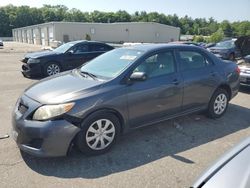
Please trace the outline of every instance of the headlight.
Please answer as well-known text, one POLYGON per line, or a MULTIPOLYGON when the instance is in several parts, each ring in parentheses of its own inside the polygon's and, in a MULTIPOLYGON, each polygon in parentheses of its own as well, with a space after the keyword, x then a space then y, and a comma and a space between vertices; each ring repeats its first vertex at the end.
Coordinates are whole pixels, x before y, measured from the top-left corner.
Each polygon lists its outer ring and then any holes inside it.
POLYGON ((51 105, 46 105, 42 106, 36 110, 33 116, 33 120, 47 120, 51 118, 59 116, 69 111, 73 108, 74 104, 75 103, 65 103, 67 104, 51 105))
POLYGON ((40 61, 40 59, 38 59, 30 58, 28 61, 28 63, 39 63, 40 61))

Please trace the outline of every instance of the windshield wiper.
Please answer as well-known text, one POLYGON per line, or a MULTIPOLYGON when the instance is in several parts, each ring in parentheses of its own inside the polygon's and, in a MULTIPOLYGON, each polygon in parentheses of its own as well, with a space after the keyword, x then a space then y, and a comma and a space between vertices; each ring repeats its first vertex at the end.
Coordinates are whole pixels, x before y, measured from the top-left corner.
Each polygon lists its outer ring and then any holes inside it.
POLYGON ((94 79, 95 81, 97 78, 97 76, 91 73, 84 71, 80 71, 81 73, 90 77, 94 79))

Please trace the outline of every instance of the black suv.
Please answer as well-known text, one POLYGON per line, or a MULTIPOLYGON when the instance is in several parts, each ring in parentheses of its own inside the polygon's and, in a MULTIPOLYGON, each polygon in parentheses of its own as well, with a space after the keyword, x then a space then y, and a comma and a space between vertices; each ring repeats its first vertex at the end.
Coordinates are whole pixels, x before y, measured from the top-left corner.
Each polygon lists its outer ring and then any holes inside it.
POLYGON ((50 76, 59 73, 63 71, 70 70, 78 67, 90 60, 104 53, 113 49, 113 47, 108 45, 104 43, 92 41, 75 41, 69 42, 64 44, 57 48, 51 51, 44 51, 32 53, 27 54, 21 61, 23 62, 22 69, 22 73, 25 77, 42 76, 50 76))

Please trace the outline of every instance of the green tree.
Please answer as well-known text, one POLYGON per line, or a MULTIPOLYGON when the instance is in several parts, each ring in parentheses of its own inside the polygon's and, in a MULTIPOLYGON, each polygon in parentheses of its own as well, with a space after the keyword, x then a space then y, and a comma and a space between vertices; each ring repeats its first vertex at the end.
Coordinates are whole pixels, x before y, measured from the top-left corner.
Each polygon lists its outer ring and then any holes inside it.
POLYGON ((232 37, 233 35, 233 30, 230 24, 227 20, 225 20, 220 24, 220 28, 221 27, 223 31, 225 36, 228 37, 232 37))
POLYGON ((220 28, 219 30, 212 34, 209 41, 212 42, 216 43, 220 41, 224 38, 224 33, 222 29, 220 28))
POLYGON ((187 15, 183 17, 179 17, 175 14, 173 15, 169 15, 161 14, 157 12, 152 12, 148 13, 145 11, 137 11, 133 14, 130 15, 128 12, 121 10, 114 12, 103 12, 99 11, 87 12, 83 12, 77 9, 73 9, 69 10, 66 6, 62 5, 58 5, 54 6, 50 5, 45 5, 41 8, 31 8, 27 6, 18 6, 9 5, 0 7, 0 32, 1 36, 11 36, 12 32, 10 31, 14 28, 54 21, 90 22, 108 23, 119 22, 155 22, 170 25, 181 28, 181 33, 184 34, 199 35, 208 36, 214 34, 213 37, 218 35, 218 31, 220 27, 223 33, 227 37, 234 37, 246 35, 250 35, 250 21, 236 22, 231 23, 228 21, 224 21, 219 23, 212 18, 207 19, 203 18, 199 18, 193 19, 187 15))
POLYGON ((10 36, 11 33, 9 24, 10 22, 9 23, 9 18, 7 14, 4 10, 0 9, 0 36, 10 36))

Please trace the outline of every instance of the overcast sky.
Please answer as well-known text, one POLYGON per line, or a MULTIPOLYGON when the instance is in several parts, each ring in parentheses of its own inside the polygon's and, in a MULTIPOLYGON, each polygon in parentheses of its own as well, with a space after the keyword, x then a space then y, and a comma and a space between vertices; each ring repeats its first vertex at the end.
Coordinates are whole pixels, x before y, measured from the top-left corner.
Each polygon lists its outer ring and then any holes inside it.
POLYGON ((136 11, 142 11, 144 10, 148 12, 155 11, 166 14, 176 14, 182 17, 187 15, 193 18, 207 18, 212 17, 219 21, 225 20, 234 21, 241 21, 246 20, 250 21, 250 0, 0 0, 0 7, 11 3, 12 4, 18 6, 23 5, 27 5, 33 7, 42 7, 43 4, 58 5, 58 4, 67 6, 69 8, 76 8, 81 10, 90 12, 95 10, 104 11, 112 11, 125 10, 130 13, 134 13, 136 11))

